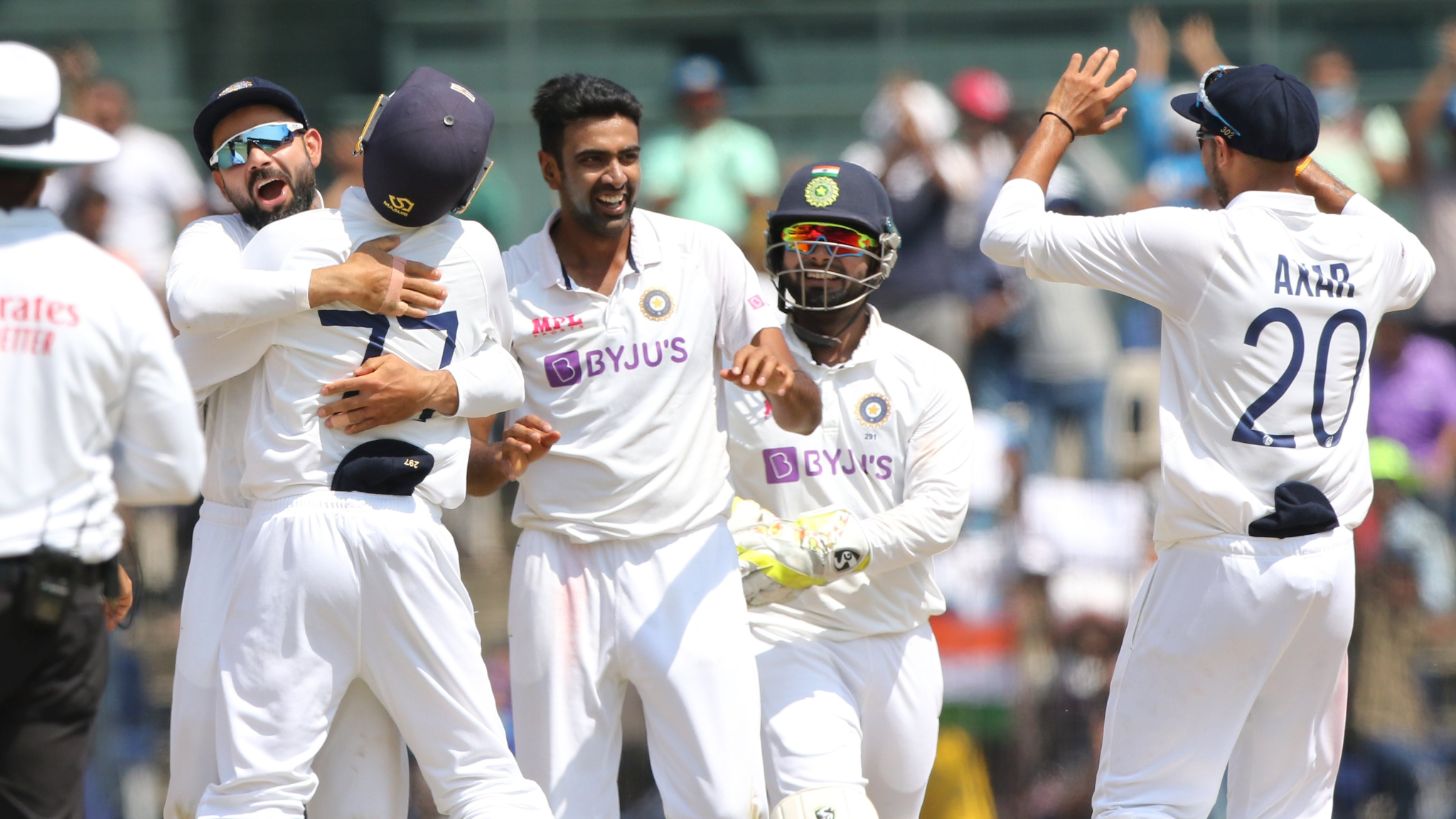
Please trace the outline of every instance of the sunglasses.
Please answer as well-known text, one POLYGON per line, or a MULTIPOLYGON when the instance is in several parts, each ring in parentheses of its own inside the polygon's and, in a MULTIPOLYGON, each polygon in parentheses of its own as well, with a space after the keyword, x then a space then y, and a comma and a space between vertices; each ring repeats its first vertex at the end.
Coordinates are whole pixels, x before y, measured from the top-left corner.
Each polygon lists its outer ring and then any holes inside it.
POLYGON ((1198 87, 1197 105, 1207 112, 1222 124, 1231 133, 1224 136, 1241 136, 1241 132, 1230 123, 1216 108, 1207 95, 1207 86, 1224 75, 1227 71, 1237 68, 1237 66, 1227 65, 1220 65, 1211 68, 1202 75, 1198 87))
MULTIPOLYGON (((375 130, 381 113, 393 94, 379 94, 356 141, 353 153, 357 157, 363 154, 369 141, 375 130)), ((494 161, 487 157, 472 186, 451 211, 455 214, 460 214, 467 210, 493 167, 494 161)))
POLYGON ((252 147, 256 147, 270 155, 291 143, 297 134, 301 133, 306 129, 303 124, 296 122, 272 122, 258 125, 238 133, 224 141, 212 155, 209 160, 209 166, 215 170, 225 170, 245 163, 252 147))
POLYGON ((839 225, 807 222, 790 225, 783 229, 781 237, 787 247, 799 253, 810 253, 816 246, 833 245, 829 248, 835 256, 861 256, 868 250, 874 248, 876 243, 872 237, 857 230, 839 225))

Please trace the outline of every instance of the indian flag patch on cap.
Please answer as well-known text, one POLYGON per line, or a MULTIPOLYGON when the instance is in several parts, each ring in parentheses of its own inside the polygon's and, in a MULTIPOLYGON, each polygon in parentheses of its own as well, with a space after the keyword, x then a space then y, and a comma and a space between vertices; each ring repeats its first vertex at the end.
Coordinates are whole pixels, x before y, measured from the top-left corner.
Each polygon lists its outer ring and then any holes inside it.
POLYGON ((840 171, 840 166, 836 165, 824 164, 811 167, 811 176, 822 176, 837 177, 840 171))

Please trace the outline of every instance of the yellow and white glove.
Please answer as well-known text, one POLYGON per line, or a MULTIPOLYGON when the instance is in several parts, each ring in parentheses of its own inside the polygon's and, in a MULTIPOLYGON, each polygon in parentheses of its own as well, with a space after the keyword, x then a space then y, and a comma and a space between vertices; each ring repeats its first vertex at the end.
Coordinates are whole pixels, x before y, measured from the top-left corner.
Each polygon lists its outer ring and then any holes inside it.
POLYGON ((841 507, 832 507, 808 513, 791 522, 782 520, 751 500, 736 499, 728 522, 737 546, 740 572, 748 605, 755 606, 788 601, 805 589, 822 585, 843 576, 863 570, 869 561, 869 554, 854 518, 841 507))

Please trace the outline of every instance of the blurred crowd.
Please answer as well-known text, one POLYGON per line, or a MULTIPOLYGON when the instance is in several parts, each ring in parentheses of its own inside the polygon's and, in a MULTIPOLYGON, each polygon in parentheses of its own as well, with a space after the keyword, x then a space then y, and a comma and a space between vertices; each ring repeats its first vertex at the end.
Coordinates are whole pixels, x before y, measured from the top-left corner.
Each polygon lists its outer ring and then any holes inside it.
MULTIPOLYGON (((1078 286, 1036 282, 990 261, 977 249, 982 224, 1042 101, 1014 99, 1007 79, 989 67, 968 67, 942 85, 906 73, 887 77, 865 109, 859 136, 847 135, 842 157, 882 177, 904 242, 894 276, 871 297, 885 320, 935 345, 963 366, 976 412, 978 483, 961 541, 936 564, 951 609, 934 623, 944 660, 947 699, 939 758, 924 817, 1086 817, 1097 763, 1102 710, 1132 595, 1153 558, 1150 532, 1158 454, 1158 314, 1146 305, 1078 286)), ((1377 488, 1369 517, 1356 533, 1359 580, 1356 626, 1348 660, 1349 726, 1337 792, 1339 817, 1456 817, 1456 347, 1456 21, 1438 30, 1438 59, 1403 105, 1367 105, 1361 100, 1359 68, 1336 43, 1315 48, 1300 68, 1318 101, 1323 123, 1316 160, 1377 204, 1396 194, 1417 202, 1414 228, 1437 261, 1437 277, 1418 308, 1382 322, 1370 355, 1372 463, 1377 488)), ((69 112, 115 135, 123 149, 110 163, 56 174, 43 200, 73 228, 124 260, 159 293, 174 237, 191 219, 227 207, 177 140, 136 121, 127 87, 105 76, 90 47, 75 43, 59 52, 69 112)), ((1138 9, 1128 19, 1138 77, 1127 101, 1135 152, 1131 166, 1108 153, 1101 140, 1078 140, 1048 190, 1049 208, 1068 214, 1105 214, 1161 206, 1214 207, 1192 128, 1166 105, 1211 67, 1228 63, 1209 18, 1194 13, 1170 29, 1156 9, 1138 9)), ((144 598, 132 630, 118 637, 88 793, 92 818, 157 815, 161 795, 170 665, 193 511, 179 510, 130 520, 144 598)), ((794 149, 731 114, 732 84, 720 61, 702 54, 687 56, 671 75, 676 124, 648 132, 640 206, 714 224, 737 239, 750 259, 761 260, 763 219, 794 149)), ((479 600, 503 596, 511 534, 502 499, 475 499, 452 520, 479 600)), ((509 237, 545 216, 518 212, 515 186, 533 184, 534 168, 496 169, 468 216, 509 237)), ((331 207, 362 172, 350 150, 357 128, 345 124, 328 134, 320 188, 331 207)), ((504 644, 504 610, 481 606, 485 644, 504 644)), ((632 765, 626 764, 623 793, 651 792, 632 765)), ((503 681, 504 648, 492 653, 491 676, 503 681)), ((627 815, 653 816, 650 805, 627 815)))

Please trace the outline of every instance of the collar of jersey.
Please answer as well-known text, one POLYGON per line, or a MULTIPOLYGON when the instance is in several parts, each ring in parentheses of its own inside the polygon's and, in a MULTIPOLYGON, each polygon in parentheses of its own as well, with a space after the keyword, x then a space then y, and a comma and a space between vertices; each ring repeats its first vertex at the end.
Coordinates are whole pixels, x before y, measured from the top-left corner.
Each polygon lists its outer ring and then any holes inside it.
POLYGON ((880 357, 883 351, 881 341, 884 334, 880 330, 882 322, 878 312, 874 305, 866 305, 869 312, 869 323, 855 350, 847 361, 834 365, 821 365, 814 361, 811 350, 788 325, 786 320, 782 328, 786 340, 796 358, 822 370, 840 370, 871 362, 880 357))
MULTIPOLYGON (((635 265, 624 268, 621 275, 626 276, 641 272, 643 268, 657 264, 662 258, 661 240, 652 213, 636 206, 631 217, 631 233, 629 254, 635 265)), ((535 274, 545 286, 553 285, 567 289, 561 277, 562 263, 551 240, 549 230, 561 214, 557 208, 549 215, 540 231, 531 238, 540 240, 535 274)))
POLYGON ((0 231, 31 234, 64 230, 64 226, 58 216, 52 211, 46 208, 18 208, 7 211, 0 208, 0 231))
POLYGON ((1239 194, 1227 205, 1226 209, 1252 207, 1308 214, 1319 213, 1314 199, 1307 195, 1289 192, 1250 190, 1239 194))

